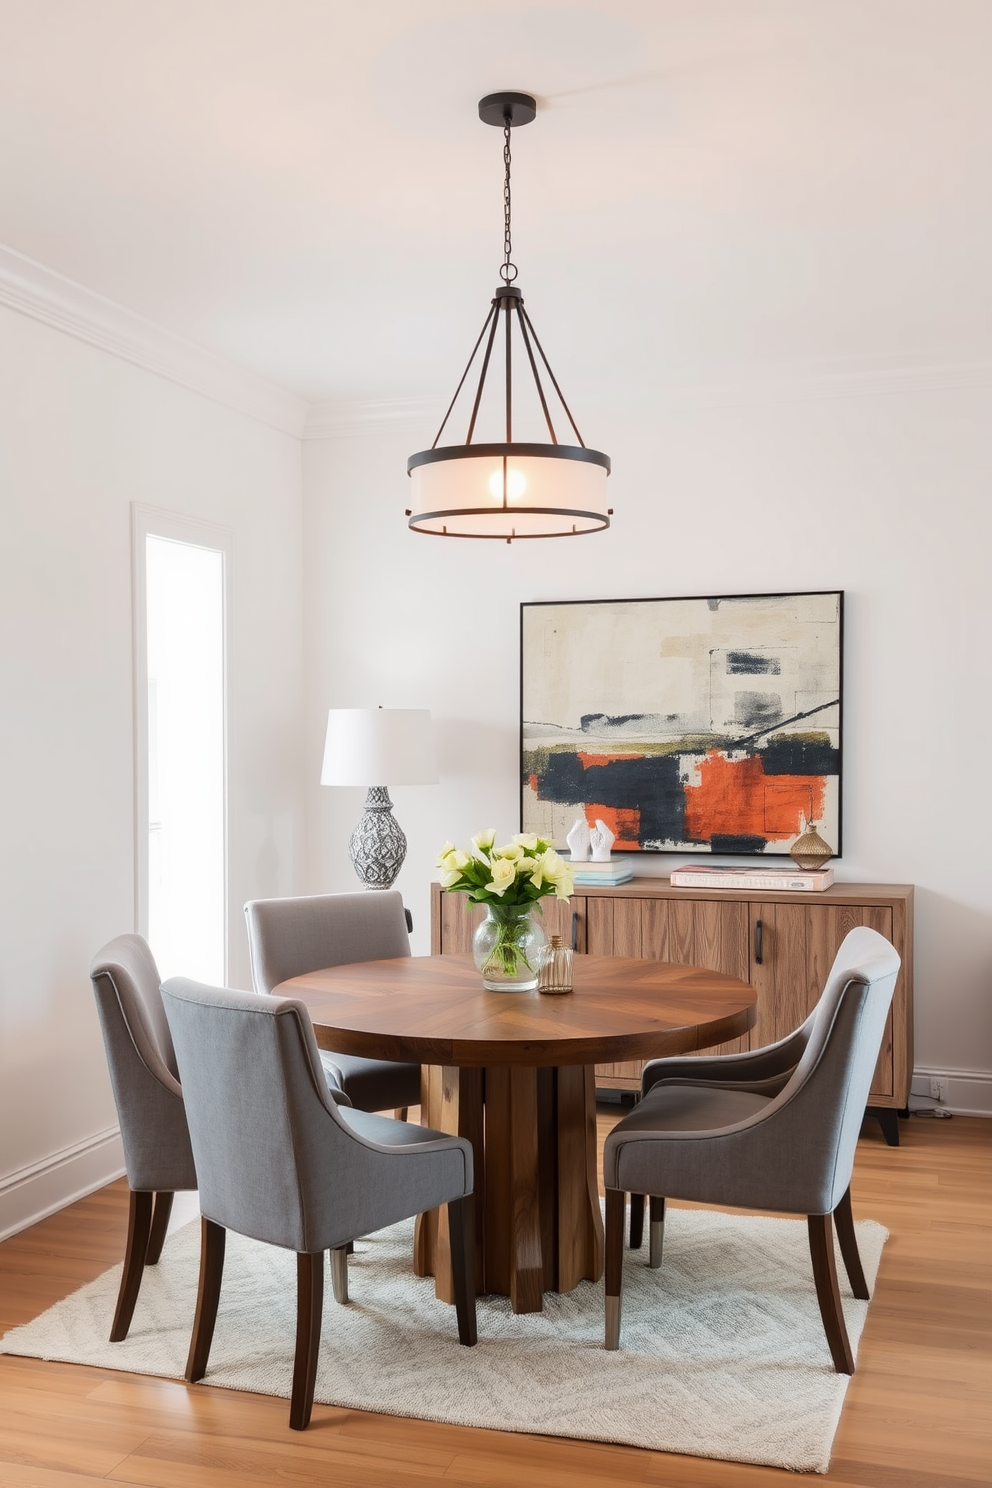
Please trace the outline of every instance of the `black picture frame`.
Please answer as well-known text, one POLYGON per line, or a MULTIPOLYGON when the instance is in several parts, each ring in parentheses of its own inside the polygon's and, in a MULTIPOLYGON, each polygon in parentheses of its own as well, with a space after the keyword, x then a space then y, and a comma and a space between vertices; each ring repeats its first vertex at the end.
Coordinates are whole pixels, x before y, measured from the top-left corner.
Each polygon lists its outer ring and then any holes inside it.
POLYGON ((844 592, 838 589, 787 593, 523 602, 520 621, 520 716, 521 830, 551 838, 560 849, 575 819, 603 820, 615 836, 614 851, 783 857, 802 831, 801 820, 814 823, 838 857, 842 850, 844 592))

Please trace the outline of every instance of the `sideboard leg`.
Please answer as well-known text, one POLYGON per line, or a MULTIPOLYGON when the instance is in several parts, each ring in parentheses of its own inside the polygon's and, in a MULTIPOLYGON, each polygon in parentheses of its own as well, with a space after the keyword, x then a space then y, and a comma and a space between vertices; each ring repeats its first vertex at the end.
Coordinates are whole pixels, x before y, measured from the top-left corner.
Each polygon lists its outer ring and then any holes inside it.
POLYGON ((900 1146, 900 1139, 898 1121, 898 1113, 894 1108, 869 1105, 866 1109, 866 1115, 873 1117, 878 1121, 887 1144, 891 1146, 900 1146))

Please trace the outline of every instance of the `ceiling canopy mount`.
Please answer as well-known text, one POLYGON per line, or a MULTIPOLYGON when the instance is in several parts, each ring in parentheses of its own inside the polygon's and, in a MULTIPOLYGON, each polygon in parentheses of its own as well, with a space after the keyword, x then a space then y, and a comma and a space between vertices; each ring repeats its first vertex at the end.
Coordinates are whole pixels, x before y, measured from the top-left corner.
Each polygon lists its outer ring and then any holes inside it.
POLYGON ((535 119, 537 111, 536 99, 528 94, 511 91, 501 91, 486 96, 479 101, 478 109, 480 119, 486 123, 503 129, 507 124, 512 128, 527 124, 535 119))

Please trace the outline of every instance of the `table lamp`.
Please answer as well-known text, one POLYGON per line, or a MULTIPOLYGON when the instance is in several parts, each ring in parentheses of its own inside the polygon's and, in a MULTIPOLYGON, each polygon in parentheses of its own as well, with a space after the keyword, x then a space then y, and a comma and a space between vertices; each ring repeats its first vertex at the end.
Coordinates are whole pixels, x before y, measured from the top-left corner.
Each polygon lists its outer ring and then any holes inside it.
POLYGON ((407 839, 392 813, 389 786, 437 783, 438 779, 430 712, 422 709, 334 708, 329 710, 321 777, 322 785, 369 787, 362 816, 349 841, 349 853, 357 875, 369 889, 388 889, 396 879, 407 852, 407 839))

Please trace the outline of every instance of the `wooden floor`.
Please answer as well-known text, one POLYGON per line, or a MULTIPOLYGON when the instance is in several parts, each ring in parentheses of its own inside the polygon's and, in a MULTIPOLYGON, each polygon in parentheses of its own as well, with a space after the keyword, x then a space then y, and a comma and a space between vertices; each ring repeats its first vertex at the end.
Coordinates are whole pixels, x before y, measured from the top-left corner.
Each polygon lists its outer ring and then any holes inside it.
MULTIPOLYGON (((316 1405, 307 1433, 288 1431, 288 1402, 77 1366, 0 1355, 0 1488, 75 1488, 108 1481, 158 1488, 300 1488, 317 1484, 339 1488, 422 1488, 432 1483, 540 1488, 601 1488, 619 1482, 681 1488, 764 1488, 789 1481, 782 1471, 570 1441, 444 1426, 316 1405)), ((992 1481, 992 1122, 958 1118, 941 1122, 916 1118, 901 1124, 904 1145, 892 1150, 873 1130, 861 1140, 853 1189, 855 1216, 880 1219, 891 1231, 827 1476, 834 1488, 971 1488, 992 1481)), ((0 1245, 0 1331, 31 1318, 121 1258, 125 1233, 126 1195, 117 1183, 0 1245)), ((601 1140, 615 1118, 600 1116, 601 1140)))

